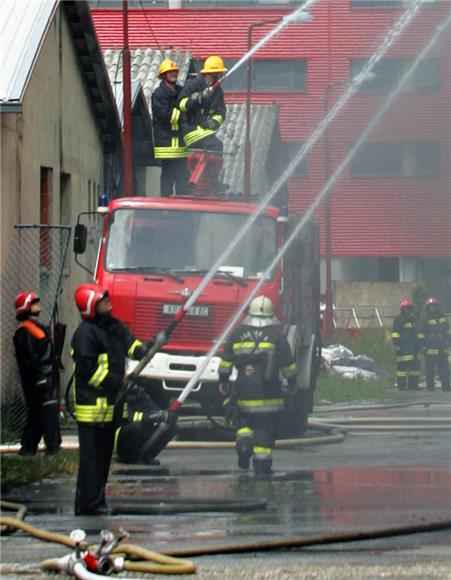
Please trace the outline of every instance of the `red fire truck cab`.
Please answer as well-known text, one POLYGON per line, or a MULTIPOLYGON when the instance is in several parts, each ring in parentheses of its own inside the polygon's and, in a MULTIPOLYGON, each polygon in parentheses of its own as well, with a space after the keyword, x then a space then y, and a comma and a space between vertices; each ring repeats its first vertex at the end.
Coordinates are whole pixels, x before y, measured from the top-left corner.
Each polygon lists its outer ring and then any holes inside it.
MULTIPOLYGON (((146 198, 122 198, 111 201, 104 216, 103 229, 94 277, 101 286, 108 288, 115 314, 142 340, 148 340, 167 327, 174 315, 199 284, 202 278, 255 210, 254 204, 198 197, 146 198)), ((221 334, 233 314, 267 269, 296 219, 284 217, 276 207, 268 207, 255 222, 218 270, 196 302, 172 334, 169 341, 142 371, 141 381, 149 384, 152 393, 163 407, 178 395, 196 370, 213 343, 221 334)), ((299 392, 291 422, 291 431, 303 433, 311 406, 319 354, 319 235, 316 223, 308 223, 288 254, 275 268, 260 290, 274 302, 277 317, 282 321, 299 366, 299 392)), ((217 388, 219 356, 214 356, 187 401, 200 404, 203 413, 210 415, 218 411, 220 401, 217 388)))

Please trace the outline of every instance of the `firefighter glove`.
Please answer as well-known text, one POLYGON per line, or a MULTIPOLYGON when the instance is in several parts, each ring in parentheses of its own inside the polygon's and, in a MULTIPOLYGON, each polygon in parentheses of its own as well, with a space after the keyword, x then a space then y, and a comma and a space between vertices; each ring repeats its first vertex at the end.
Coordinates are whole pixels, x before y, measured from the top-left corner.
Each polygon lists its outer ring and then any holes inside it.
POLYGON ((201 92, 202 100, 206 100, 206 99, 210 98, 214 90, 213 86, 208 86, 201 92))
POLYGON ((202 122, 201 120, 200 126, 205 129, 208 129, 216 131, 219 127, 219 123, 215 120, 209 117, 205 118, 202 122))
POLYGON ((202 102, 202 93, 200 92, 194 91, 190 96, 190 100, 195 103, 201 104, 202 102))
POLYGON ((238 421, 238 408, 236 404, 236 400, 233 397, 229 396, 223 401, 223 407, 224 417, 228 425, 237 425, 238 421))

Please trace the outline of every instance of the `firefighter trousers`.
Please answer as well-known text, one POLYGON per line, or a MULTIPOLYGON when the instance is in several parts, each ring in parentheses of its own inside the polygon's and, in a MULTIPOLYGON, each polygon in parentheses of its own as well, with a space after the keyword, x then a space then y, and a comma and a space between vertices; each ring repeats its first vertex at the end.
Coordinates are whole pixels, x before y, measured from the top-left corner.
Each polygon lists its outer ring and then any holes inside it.
POLYGON ((447 352, 445 349, 440 349, 437 354, 425 354, 425 359, 426 381, 428 390, 433 390, 435 385, 435 369, 437 368, 441 384, 443 390, 450 390, 450 373, 447 352))
POLYGON ((409 389, 410 390, 414 390, 418 388, 420 369, 420 363, 417 355, 410 355, 414 358, 410 360, 398 360, 396 371, 397 385, 398 389, 403 390, 409 389))
POLYGON ((96 424, 90 424, 78 422, 79 448, 79 466, 75 499, 75 515, 84 515, 95 514, 98 509, 106 508, 105 487, 107 482, 114 444, 115 427, 117 426, 115 422, 96 424))
POLYGON ((187 165, 187 157, 181 158, 167 158, 161 159, 161 163, 162 169, 160 181, 161 193, 161 197, 168 197, 174 194, 177 195, 187 195, 189 190, 188 187, 189 171, 187 165))
POLYGON ((240 413, 239 426, 236 433, 236 449, 238 456, 238 463, 241 468, 248 468, 251 457, 253 457, 253 466, 255 473, 270 473, 272 464, 272 453, 275 442, 278 417, 278 413, 272 412, 249 414, 240 413))
POLYGON ((59 411, 58 400, 41 403, 41 401, 31 402, 27 407, 27 418, 25 426, 22 433, 20 455, 35 455, 38 445, 42 437, 44 440, 47 454, 53 454, 57 452, 61 443, 61 438, 59 424, 59 411))

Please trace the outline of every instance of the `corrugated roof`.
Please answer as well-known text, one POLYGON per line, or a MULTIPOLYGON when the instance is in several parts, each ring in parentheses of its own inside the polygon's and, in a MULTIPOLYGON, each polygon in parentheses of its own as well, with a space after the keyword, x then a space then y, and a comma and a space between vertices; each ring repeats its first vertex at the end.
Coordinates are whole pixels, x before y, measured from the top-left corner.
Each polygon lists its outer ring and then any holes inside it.
MULTIPOLYGON (((233 195, 243 191, 244 169, 245 111, 245 104, 228 104, 226 121, 219 131, 217 136, 224 142, 224 166, 222 174, 223 180, 230 185, 230 191, 233 195)), ((261 193, 267 191, 269 183, 267 167, 268 156, 278 118, 278 107, 274 105, 253 105, 251 109, 252 176, 252 184, 251 189, 253 194, 261 193)), ((191 53, 178 50, 168 50, 162 53, 158 50, 143 47, 131 50, 131 68, 133 95, 138 89, 138 83, 142 84, 146 100, 151 112, 151 95, 160 82, 157 77, 160 64, 163 59, 168 58, 175 61, 180 70, 179 83, 183 85, 187 78, 190 69, 191 59, 191 53)), ((122 64, 121 51, 116 49, 108 49, 103 52, 106 65, 120 113, 122 116, 122 64)))
MULTIPOLYGON (((138 48, 131 51, 131 75, 133 80, 137 80, 141 82, 146 99, 150 107, 152 93, 159 82, 157 77, 160 64, 165 59, 170 59, 174 61, 180 69, 179 81, 182 85, 186 80, 189 71, 191 60, 191 53, 177 50, 169 50, 162 52, 149 48, 138 48)), ((118 94, 122 92, 122 63, 121 50, 113 49, 106 49, 103 54, 105 62, 116 99, 118 99, 118 94)))
MULTIPOLYGON (((268 172, 268 159, 272 141, 276 133, 278 118, 278 105, 251 105, 251 191, 252 195, 263 194, 267 192, 271 183, 271 177, 268 172)), ((222 175, 224 182, 230 185, 230 194, 244 193, 244 151, 246 124, 245 120, 246 108, 245 104, 228 104, 226 121, 218 132, 218 136, 224 143, 224 165, 222 175)))
POLYGON ((54 12, 60 0, 37 1, 33 0, 2 0, 0 7, 0 100, 8 102, 21 101, 37 55, 54 12))

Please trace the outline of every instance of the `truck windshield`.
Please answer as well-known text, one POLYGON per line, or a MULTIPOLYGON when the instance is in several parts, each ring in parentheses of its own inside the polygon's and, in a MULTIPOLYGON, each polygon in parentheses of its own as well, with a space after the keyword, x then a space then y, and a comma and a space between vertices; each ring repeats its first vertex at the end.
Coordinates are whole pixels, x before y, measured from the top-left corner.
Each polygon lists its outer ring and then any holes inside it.
MULTIPOLYGON (((143 271, 201 272, 210 268, 240 229, 249 216, 241 214, 167 210, 121 209, 115 211, 111 220, 107 242, 105 264, 107 270, 111 272, 133 270, 143 271)), ((267 269, 276 252, 276 220, 262 215, 254 224, 221 267, 220 270, 239 277, 257 276, 267 269)))

